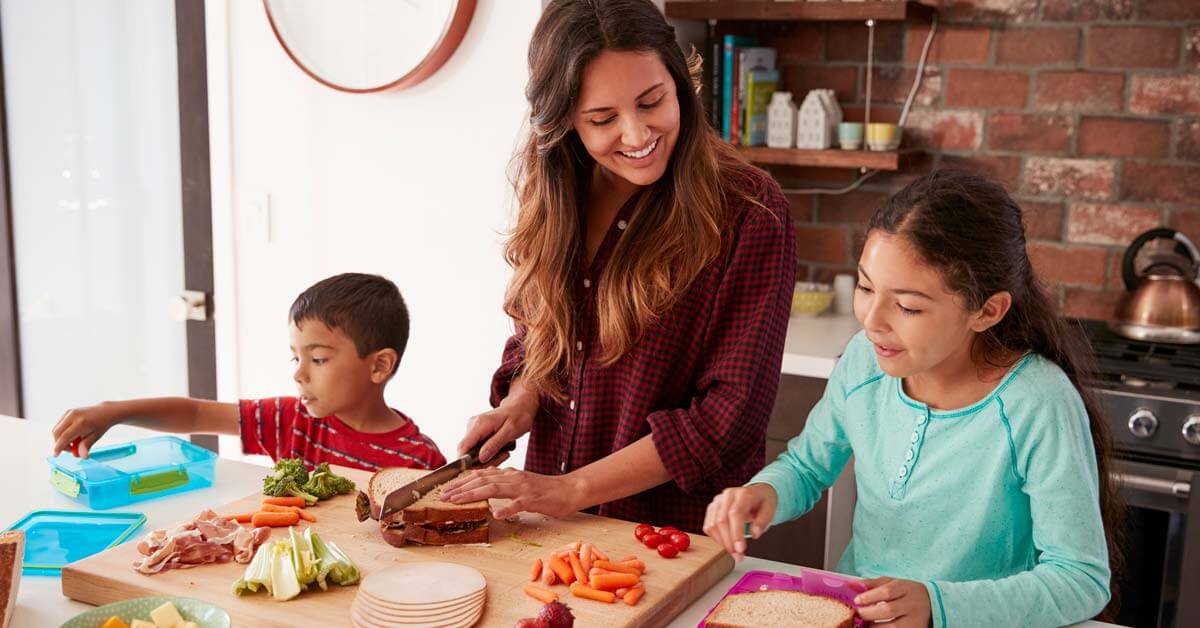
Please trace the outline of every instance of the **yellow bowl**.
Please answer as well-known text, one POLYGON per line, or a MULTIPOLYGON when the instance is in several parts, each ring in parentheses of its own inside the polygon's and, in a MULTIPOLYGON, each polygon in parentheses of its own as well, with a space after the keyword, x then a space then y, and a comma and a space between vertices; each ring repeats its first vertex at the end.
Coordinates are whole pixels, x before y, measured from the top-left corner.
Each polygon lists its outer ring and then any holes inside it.
POLYGON ((834 293, 828 285, 798 282, 792 296, 791 313, 809 316, 815 316, 820 314, 830 307, 834 297, 834 293))

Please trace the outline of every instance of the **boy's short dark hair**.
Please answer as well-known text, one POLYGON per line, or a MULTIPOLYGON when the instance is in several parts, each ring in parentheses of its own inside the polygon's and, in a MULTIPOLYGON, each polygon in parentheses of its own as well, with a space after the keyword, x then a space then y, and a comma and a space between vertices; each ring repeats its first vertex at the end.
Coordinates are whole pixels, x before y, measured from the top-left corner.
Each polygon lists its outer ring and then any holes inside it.
POLYGON ((320 321, 332 329, 338 329, 353 341, 360 358, 384 348, 394 349, 398 353, 397 365, 404 354, 410 331, 410 320, 406 305, 396 285, 382 276, 358 273, 344 273, 324 279, 302 292, 292 304, 289 314, 289 321, 299 326, 306 321, 320 321))

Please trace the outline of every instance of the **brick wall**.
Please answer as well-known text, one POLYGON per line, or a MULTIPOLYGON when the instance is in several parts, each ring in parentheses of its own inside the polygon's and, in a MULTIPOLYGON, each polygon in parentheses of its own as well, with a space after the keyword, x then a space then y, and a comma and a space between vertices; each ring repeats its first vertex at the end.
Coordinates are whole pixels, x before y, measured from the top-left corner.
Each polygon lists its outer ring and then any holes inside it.
MULTIPOLYGON (((858 191, 844 196, 791 196, 798 234, 800 275, 823 281, 853 268, 864 223, 889 192, 933 168, 953 166, 978 171, 1004 184, 1026 211, 1030 254, 1037 270, 1053 285, 1065 313, 1096 318, 1109 318, 1120 290, 1119 261, 1125 245, 1143 230, 1163 223, 1181 229, 1200 244, 1200 0, 942 0, 941 19, 918 95, 906 125, 905 144, 926 149, 902 172, 874 177, 858 191)), ((801 99, 808 88, 833 87, 850 119, 863 119, 866 29, 861 23, 722 25, 720 32, 754 32, 768 45, 779 46, 784 84, 801 99)), ((929 25, 882 23, 876 29, 872 120, 895 121, 909 89, 929 25)), ((788 188, 814 181, 833 186, 853 180, 851 172, 775 168, 774 173, 788 188)))

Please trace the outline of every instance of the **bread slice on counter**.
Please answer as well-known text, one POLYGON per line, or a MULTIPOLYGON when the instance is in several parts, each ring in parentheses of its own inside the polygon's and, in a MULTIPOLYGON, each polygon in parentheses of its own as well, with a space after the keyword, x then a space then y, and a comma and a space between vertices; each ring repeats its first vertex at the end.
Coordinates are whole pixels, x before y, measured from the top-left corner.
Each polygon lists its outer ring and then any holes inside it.
MULTIPOLYGON (((388 543, 397 546, 412 543, 428 545, 444 545, 488 542, 489 536, 488 525, 491 513, 487 500, 458 504, 441 501, 442 486, 438 486, 423 496, 414 504, 380 522, 381 532, 388 543)), ((370 506, 370 516, 378 518, 384 500, 390 492, 420 478, 430 471, 397 467, 379 470, 369 479, 367 495, 370 506)))
POLYGON ((24 532, 18 530, 0 533, 0 627, 7 627, 15 610, 23 562, 25 538, 24 532))
POLYGON ((786 626, 797 628, 854 628, 855 609, 838 600, 797 591, 769 590, 733 594, 726 597, 710 613, 705 621, 706 628, 750 628, 786 626))

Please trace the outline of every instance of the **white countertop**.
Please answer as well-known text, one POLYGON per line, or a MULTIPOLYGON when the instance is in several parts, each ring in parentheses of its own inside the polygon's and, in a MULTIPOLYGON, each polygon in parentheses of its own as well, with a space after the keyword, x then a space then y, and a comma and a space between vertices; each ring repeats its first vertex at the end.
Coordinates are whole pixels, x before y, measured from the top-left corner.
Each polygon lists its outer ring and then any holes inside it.
MULTIPOLYGON (((27 479, 6 485, 6 496, 0 503, 0 529, 6 528, 33 510, 48 509, 85 510, 82 506, 53 490, 47 480, 48 466, 45 460, 51 450, 50 425, 0 415, 0 477, 27 479)), ((261 466, 222 458, 218 460, 217 480, 212 488, 139 503, 116 510, 143 512, 148 520, 134 536, 138 538, 151 530, 170 527, 207 508, 237 500, 260 489, 264 470, 261 466)), ((41 628, 56 626, 93 607, 62 596, 60 577, 22 576, 16 609, 10 628, 41 628)), ((748 557, 669 624, 670 628, 694 628, 746 571, 757 570, 799 573, 794 565, 748 557)), ((125 426, 119 426, 106 435, 105 442, 117 442, 145 437, 156 433, 125 426)), ((1106 624, 1086 622, 1080 627, 1100 627, 1106 624)))
POLYGON ((782 364, 782 374, 828 379, 838 358, 849 341, 862 327, 852 315, 827 314, 815 317, 795 315, 790 316, 782 364))

